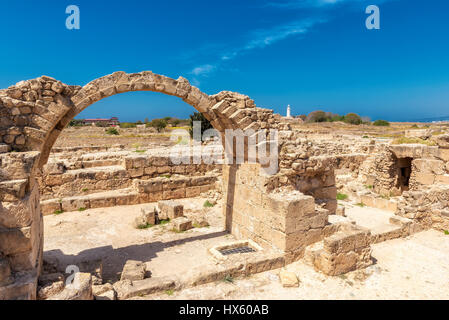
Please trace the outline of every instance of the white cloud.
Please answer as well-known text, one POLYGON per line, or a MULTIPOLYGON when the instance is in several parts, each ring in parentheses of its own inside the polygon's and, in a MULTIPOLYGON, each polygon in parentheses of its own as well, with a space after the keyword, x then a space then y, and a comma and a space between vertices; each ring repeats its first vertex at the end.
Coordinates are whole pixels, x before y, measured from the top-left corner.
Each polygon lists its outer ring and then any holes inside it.
POLYGON ((191 74, 196 75, 194 76, 206 75, 214 71, 217 68, 213 65, 209 64, 204 64, 206 65, 202 65, 195 68, 191 71, 191 74))
POLYGON ((276 26, 270 29, 256 30, 250 34, 250 40, 242 46, 234 49, 221 56, 221 60, 225 61, 230 60, 247 51, 264 48, 287 38, 307 33, 313 25, 325 22, 325 19, 305 19, 307 20, 296 21, 288 24, 276 26))

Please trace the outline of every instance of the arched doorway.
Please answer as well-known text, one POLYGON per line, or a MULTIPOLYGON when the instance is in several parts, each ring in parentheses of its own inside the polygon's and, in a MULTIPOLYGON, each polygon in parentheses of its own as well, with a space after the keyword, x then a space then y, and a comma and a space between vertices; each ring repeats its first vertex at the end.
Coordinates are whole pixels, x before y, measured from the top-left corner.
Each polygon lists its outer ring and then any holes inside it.
MULTIPOLYGON (((67 85, 52 78, 44 76, 33 80, 23 81, 5 90, 0 90, 0 135, 2 146, 0 175, 2 210, 0 237, 0 259, 6 270, 0 284, 2 298, 26 297, 31 299, 35 297, 35 283, 40 271, 42 263, 43 235, 43 220, 40 210, 36 175, 47 161, 51 149, 61 132, 70 121, 83 110, 101 99, 121 93, 135 91, 152 91, 177 96, 203 114, 222 135, 226 129, 256 130, 261 129, 279 129, 280 115, 274 115, 272 110, 257 108, 252 100, 248 97, 234 92, 224 91, 212 96, 205 94, 181 77, 176 80, 147 71, 139 73, 128 74, 124 72, 118 72, 96 79, 83 87, 67 85), (25 272, 25 276, 19 279, 14 276, 18 272, 25 272)), ((228 183, 227 193, 233 194, 231 184, 236 183, 231 179, 228 183)))

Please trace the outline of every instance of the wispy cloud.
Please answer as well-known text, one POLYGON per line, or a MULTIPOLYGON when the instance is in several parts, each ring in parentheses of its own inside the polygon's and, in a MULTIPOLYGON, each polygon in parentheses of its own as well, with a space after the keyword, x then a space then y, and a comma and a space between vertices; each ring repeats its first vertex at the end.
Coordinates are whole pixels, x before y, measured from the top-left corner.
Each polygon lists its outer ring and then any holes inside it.
POLYGON ((249 36, 250 40, 246 44, 231 51, 221 56, 221 60, 230 60, 243 53, 249 51, 256 49, 261 49, 267 47, 287 38, 299 35, 305 34, 309 31, 311 27, 319 23, 322 23, 326 21, 325 19, 305 19, 307 20, 295 21, 288 24, 276 26, 270 29, 258 30, 253 31, 249 36))
POLYGON ((196 75, 194 76, 206 75, 210 73, 215 70, 216 67, 214 65, 208 64, 204 64, 206 65, 202 65, 195 68, 191 71, 191 74, 196 75))
MULTIPOLYGON (((286 1, 267 2, 261 6, 266 7, 275 7, 281 9, 301 10, 306 8, 311 10, 309 18, 293 21, 289 23, 268 28, 255 30, 247 34, 247 41, 242 45, 226 50, 220 45, 221 49, 217 51, 215 62, 201 65, 196 67, 190 72, 194 77, 193 82, 195 86, 200 84, 199 78, 208 76, 219 69, 224 63, 253 50, 265 48, 283 40, 307 34, 315 25, 326 23, 332 19, 323 17, 332 17, 330 12, 337 7, 348 5, 362 4, 372 2, 372 0, 284 0, 286 1)), ((376 0, 376 4, 380 4, 386 2, 395 0, 376 0)))
POLYGON ((249 33, 247 37, 249 39, 242 45, 229 50, 220 56, 215 63, 201 65, 196 67, 190 72, 194 77, 193 81, 194 85, 200 85, 199 77, 207 76, 215 71, 225 62, 233 59, 252 50, 265 48, 285 39, 296 36, 306 34, 314 25, 325 22, 325 19, 306 19, 299 21, 295 21, 287 24, 275 26, 269 29, 259 29, 249 33))

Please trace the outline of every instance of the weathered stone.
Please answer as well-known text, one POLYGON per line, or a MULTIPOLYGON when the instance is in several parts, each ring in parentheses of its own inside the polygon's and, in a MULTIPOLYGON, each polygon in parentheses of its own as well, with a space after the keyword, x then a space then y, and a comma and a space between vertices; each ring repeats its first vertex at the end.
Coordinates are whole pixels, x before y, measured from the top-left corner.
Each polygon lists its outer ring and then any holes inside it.
POLYGON ((156 224, 156 213, 154 208, 153 207, 149 207, 147 208, 143 208, 141 209, 141 213, 134 221, 133 226, 136 228, 144 228, 149 225, 151 225, 151 226, 156 224))
POLYGON ((184 216, 183 215, 183 205, 180 204, 175 201, 160 201, 158 202, 159 214, 159 219, 163 220, 166 219, 173 219, 184 216))
POLYGON ((299 282, 298 278, 296 274, 292 272, 284 270, 281 270, 279 274, 280 280, 283 287, 297 287, 299 286, 299 282))
POLYGON ((145 278, 146 268, 146 264, 141 261, 128 260, 125 265, 121 274, 121 281, 128 280, 133 281, 137 280, 141 280, 145 278))
POLYGON ((64 283, 63 281, 60 281, 56 282, 48 283, 39 288, 38 291, 37 298, 40 300, 45 300, 50 298, 51 297, 61 293, 64 289, 64 283))
POLYGON ((189 230, 193 228, 191 220, 185 217, 180 217, 172 220, 173 225, 173 229, 179 232, 185 231, 189 230))
POLYGON ((79 272, 75 274, 74 280, 72 284, 66 286, 63 291, 55 295, 48 298, 48 300, 93 300, 92 287, 92 278, 90 274, 86 273, 81 273, 79 272))

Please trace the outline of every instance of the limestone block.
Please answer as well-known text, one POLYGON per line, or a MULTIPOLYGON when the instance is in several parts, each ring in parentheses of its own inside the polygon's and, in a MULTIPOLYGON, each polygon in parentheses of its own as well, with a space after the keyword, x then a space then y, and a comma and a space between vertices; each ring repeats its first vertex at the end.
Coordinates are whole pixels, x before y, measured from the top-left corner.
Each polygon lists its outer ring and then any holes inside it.
POLYGON ((156 292, 161 291, 172 289, 176 288, 176 282, 174 279, 170 279, 166 277, 161 277, 159 278, 154 277, 150 278, 131 282, 129 281, 120 281, 114 284, 114 288, 116 291, 118 300, 122 300, 138 296, 148 295, 156 292))
POLYGON ((80 272, 75 274, 73 283, 65 287, 63 291, 56 295, 49 297, 48 300, 93 300, 92 287, 92 279, 91 275, 87 273, 82 273, 80 272))
POLYGON ((34 233, 31 227, 27 227, 25 228, 14 228, 12 229, 0 228, 0 252, 6 255, 15 254, 30 251, 33 243, 34 233))
POLYGON ((185 217, 181 217, 177 218, 172 221, 174 230, 179 231, 179 232, 186 231, 193 228, 191 220, 185 217))
POLYGON ((143 226, 151 225, 155 225, 156 223, 156 214, 155 209, 151 207, 146 207, 148 208, 143 208, 141 209, 141 213, 134 221, 133 226, 136 228, 140 228, 143 226))
POLYGON ((12 202, 20 200, 24 198, 25 196, 26 188, 28 184, 28 181, 24 179, 19 179, 21 180, 12 180, 8 181, 0 182, 0 201, 5 201, 12 202))
POLYGON ((417 172, 418 173, 414 173, 412 177, 414 177, 416 182, 423 185, 430 185, 434 184, 436 177, 434 174, 425 173, 421 173, 417 172))
POLYGON ((38 300, 44 300, 48 299, 53 296, 60 294, 64 289, 64 282, 62 281, 58 281, 53 283, 48 283, 38 288, 38 291, 37 296, 38 300))
POLYGON ((52 200, 54 199, 50 200, 42 201, 40 205, 41 205, 41 211, 43 215, 48 215, 52 214, 57 211, 62 210, 61 203, 57 200, 52 200))
POLYGON ((293 195, 283 194, 269 194, 263 196, 263 207, 267 210, 272 212, 276 212, 281 215, 291 217, 298 217, 314 213, 315 211, 315 201, 313 197, 300 194, 293 195))
POLYGON ((440 160, 424 159, 414 159, 412 163, 414 169, 416 173, 442 175, 445 173, 444 166, 444 162, 440 160))
POLYGON ((183 215, 183 205, 175 201, 160 201, 158 202, 159 214, 159 219, 163 220, 166 219, 173 219, 184 216, 183 215))
POLYGON ((54 175, 62 174, 64 173, 66 169, 64 163, 62 162, 49 162, 44 166, 43 170, 45 174, 54 175))
POLYGON ((112 290, 114 291, 114 288, 112 284, 108 283, 100 285, 94 285, 92 286, 92 290, 94 297, 98 296, 112 290))
POLYGON ((0 202, 0 226, 7 228, 11 228, 24 227, 28 226, 32 223, 32 219, 38 215, 39 213, 36 208, 39 195, 39 191, 37 185, 31 192, 22 199, 14 202, 0 202))
POLYGON ((284 270, 281 270, 279 274, 280 280, 283 287, 299 287, 299 282, 298 278, 296 274, 292 272, 284 270))
POLYGON ((83 208, 84 209, 88 209, 90 206, 89 200, 87 198, 79 197, 75 197, 77 198, 73 198, 63 199, 61 203, 62 209, 65 212, 69 212, 76 211, 83 208))
POLYGON ((98 295, 95 295, 94 298, 96 300, 107 300, 109 301, 116 300, 116 292, 114 290, 110 290, 98 295))
POLYGON ((121 274, 121 281, 128 280, 133 281, 137 280, 141 280, 145 278, 146 268, 146 264, 141 261, 128 260, 125 264, 125 265, 121 274))

